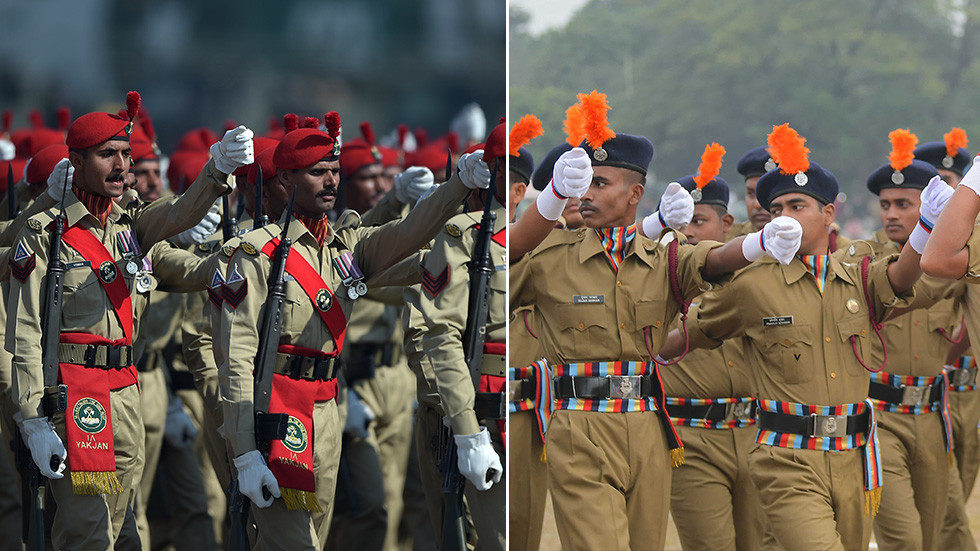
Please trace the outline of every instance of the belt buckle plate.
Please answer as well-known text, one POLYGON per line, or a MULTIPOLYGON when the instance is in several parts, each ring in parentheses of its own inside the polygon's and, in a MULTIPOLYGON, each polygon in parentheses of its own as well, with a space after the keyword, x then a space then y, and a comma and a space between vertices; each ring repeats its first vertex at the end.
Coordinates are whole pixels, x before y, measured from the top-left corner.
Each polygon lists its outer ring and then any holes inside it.
POLYGON ((609 376, 609 399, 641 399, 641 386, 642 376, 609 376))
POLYGON ((752 402, 747 401, 743 402, 736 402, 728 404, 726 410, 726 418, 729 420, 749 420, 751 417, 751 410, 752 402))
POLYGON ((814 423, 813 436, 818 437, 842 437, 847 436, 847 415, 826 415, 810 414, 814 419, 814 423))
POLYGON ((521 388, 522 386, 523 380, 507 380, 507 398, 508 402, 515 402, 519 401, 521 388))
POLYGON ((914 386, 904 385, 903 388, 902 401, 901 405, 914 406, 928 403, 931 387, 932 386, 914 386))
POLYGON ((961 368, 953 370, 951 380, 951 384, 954 386, 966 386, 973 385, 976 377, 977 368, 973 367, 961 368))

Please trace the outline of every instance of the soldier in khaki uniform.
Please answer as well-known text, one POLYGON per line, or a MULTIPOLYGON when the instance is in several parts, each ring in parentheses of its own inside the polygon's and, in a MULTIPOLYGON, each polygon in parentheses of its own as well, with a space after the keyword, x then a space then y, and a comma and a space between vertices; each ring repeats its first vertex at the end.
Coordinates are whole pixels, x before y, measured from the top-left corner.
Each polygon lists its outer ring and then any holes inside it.
MULTIPOLYGON (((769 138, 778 167, 760 178, 756 190, 760 201, 775 216, 790 215, 804 227, 800 252, 783 266, 766 260, 738 273, 687 320, 691 347, 713 347, 728 339, 740 339, 759 406, 757 445, 749 453, 750 473, 777 541, 787 550, 838 549, 866 549, 881 484, 873 412, 868 403, 868 369, 878 369, 872 362, 875 324, 897 308, 909 305, 919 275, 917 250, 921 250, 929 233, 918 229, 900 255, 881 258, 868 265, 845 262, 829 253, 829 226, 833 221, 837 182, 833 175, 807 158, 804 139, 785 124, 774 128, 769 138)), ((671 358, 683 351, 685 336, 674 330, 660 354, 671 358)), ((941 209, 942 201, 923 203, 922 215, 934 218, 941 209)))
MULTIPOLYGON (((556 221, 564 206, 558 198, 573 195, 568 188, 585 190, 579 206, 588 228, 550 233, 542 244, 511 267, 509 292, 512 309, 533 305, 544 356, 553 367, 556 408, 546 434, 549 482, 559 534, 564 549, 662 549, 665 541, 670 487, 671 457, 679 461, 679 443, 662 409, 659 379, 653 359, 680 307, 672 298, 668 267, 673 265, 669 234, 662 244, 644 235, 658 236, 666 226, 681 227, 689 222, 693 213, 693 197, 678 184, 669 185, 656 212, 643 220, 643 234, 638 234, 634 221, 653 147, 645 137, 617 133, 614 138, 594 137, 565 153, 556 161, 552 182, 514 226, 512 234, 539 222, 521 223, 528 217, 556 221)), ((787 256, 798 248, 799 231, 791 223, 781 228, 782 220, 766 227, 766 237, 756 233, 745 248, 741 237, 726 245, 710 241, 676 248, 679 293, 687 301, 712 287, 711 280, 718 280, 764 254, 760 239, 772 254, 787 256)))
POLYGON ((385 284, 383 271, 422 247, 453 213, 467 190, 479 184, 474 174, 479 164, 479 154, 462 158, 458 172, 403 219, 378 227, 360 227, 355 213, 345 213, 334 227, 324 218, 336 198, 339 169, 337 139, 340 117, 325 116, 329 133, 306 127, 287 133, 276 149, 273 158, 281 184, 295 196, 294 221, 287 236, 292 240, 288 279, 271 409, 276 412, 289 408, 293 437, 283 441, 281 451, 268 459, 256 449, 253 400, 253 367, 259 337, 258 328, 266 298, 272 240, 281 236, 278 224, 247 233, 230 259, 223 289, 222 318, 216 330, 215 341, 228 361, 220 365, 224 434, 229 441, 241 491, 252 500, 259 549, 321 549, 326 540, 333 501, 340 447, 340 417, 335 399, 337 388, 333 362, 342 349, 348 314, 368 284, 385 284), (278 388, 294 389, 288 403, 278 404, 278 388), (263 497, 263 489, 275 497, 284 496, 283 501, 263 497))
POLYGON ((182 198, 120 208, 110 198, 122 194, 123 177, 130 164, 128 139, 139 94, 130 93, 129 119, 106 113, 90 113, 74 121, 68 133, 69 158, 75 168, 75 182, 64 206, 68 225, 61 256, 67 267, 61 321, 60 380, 68 386, 68 410, 62 414, 42 405, 42 398, 40 297, 47 268, 48 234, 44 229, 56 216, 51 209, 30 219, 18 238, 13 260, 5 347, 14 355, 14 394, 20 408, 23 435, 41 472, 52 480, 49 487, 58 506, 52 533, 54 548, 73 546, 104 549, 112 547, 143 470, 144 440, 132 350, 133 326, 144 303, 134 281, 137 254, 132 245, 147 251, 154 243, 195 225, 217 197, 230 190, 226 174, 252 156, 250 131, 242 127, 229 132, 215 147, 214 159, 182 198), (71 477, 63 478, 64 464, 56 471, 48 464, 53 454, 69 461, 71 477))
MULTIPOLYGON (((749 476, 748 453, 753 446, 757 432, 754 416, 754 404, 749 375, 740 353, 740 343, 734 339, 713 350, 692 350, 677 365, 661 366, 667 412, 684 446, 684 464, 673 470, 671 489, 671 513, 685 551, 723 549, 757 550, 762 548, 765 519, 757 493, 749 476)), ((682 231, 691 245, 706 241, 722 241, 734 222, 727 210, 729 191, 727 183, 717 176, 724 149, 713 143, 706 151, 696 177, 687 176, 677 181, 688 191, 700 190, 701 199, 696 200, 692 220, 682 231)), ((710 291, 699 298, 702 303, 708 303, 714 294, 710 291)))

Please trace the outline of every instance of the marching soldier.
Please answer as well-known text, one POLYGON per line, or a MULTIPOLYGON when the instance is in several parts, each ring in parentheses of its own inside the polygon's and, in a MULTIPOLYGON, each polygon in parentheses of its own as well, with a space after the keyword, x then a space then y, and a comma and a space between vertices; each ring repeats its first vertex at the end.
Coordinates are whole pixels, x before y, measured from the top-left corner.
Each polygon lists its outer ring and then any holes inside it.
POLYGON ((767 172, 775 168, 775 164, 765 147, 757 147, 744 154, 737 163, 737 170, 744 179, 745 183, 745 204, 748 220, 734 225, 727 235, 730 238, 760 230, 767 223, 772 219, 771 214, 759 204, 756 194, 756 188, 758 179, 767 172))
POLYGON ((50 488, 58 507, 53 526, 53 547, 82 546, 111 549, 138 484, 144 461, 144 440, 132 346, 134 324, 141 302, 136 287, 137 258, 157 242, 191 227, 200 220, 217 197, 230 191, 227 174, 252 158, 251 132, 243 127, 230 131, 213 148, 214 157, 191 188, 181 197, 145 205, 133 202, 125 210, 111 201, 122 194, 123 180, 130 167, 129 139, 140 96, 133 91, 128 98, 128 117, 96 112, 77 118, 68 130, 69 159, 75 169, 73 188, 66 194, 63 211, 66 221, 61 259, 66 267, 62 308, 48 321, 60 324, 59 381, 67 387, 67 410, 59 411, 57 389, 44 389, 40 370, 42 333, 40 299, 48 264, 49 227, 58 212, 52 209, 30 218, 18 237, 12 258, 6 348, 13 354, 14 394, 20 408, 22 434, 41 473, 51 479, 50 488), (54 467, 53 455, 63 462, 54 467))
MULTIPOLYGON (((771 224, 790 215, 804 229, 798 252, 779 264, 764 261, 738 273, 687 319, 687 337, 675 329, 660 354, 669 358, 681 354, 689 337, 691 347, 715 347, 723 340, 739 338, 751 373, 759 411, 757 445, 749 453, 749 470, 775 537, 785 549, 867 549, 870 534, 869 523, 877 508, 881 477, 873 411, 868 402, 868 371, 881 369, 872 360, 873 339, 886 315, 911 303, 913 285, 919 276, 919 253, 929 236, 925 229, 916 229, 902 253, 859 264, 842 262, 838 256, 829 254, 829 227, 834 219, 838 183, 831 173, 809 160, 805 140, 787 125, 779 125, 767 137, 777 168, 760 177, 756 189, 760 204, 777 217, 771 224)), ((925 190, 922 217, 935 220, 944 201, 930 202, 941 180, 925 190)))
POLYGON ((241 492, 252 501, 259 549, 320 549, 325 544, 332 509, 340 447, 340 431, 334 361, 343 348, 349 312, 371 284, 384 284, 381 272, 422 247, 450 217, 468 190, 479 186, 474 174, 480 155, 470 155, 460 160, 460 171, 402 219, 379 227, 359 227, 356 215, 344 215, 336 228, 327 222, 326 213, 333 208, 339 186, 339 117, 334 113, 325 117, 329 133, 306 127, 287 133, 274 151, 277 178, 295 198, 292 214, 297 219, 285 236, 276 224, 246 234, 229 262, 222 289, 222 318, 217 328, 216 340, 228 362, 221 364, 224 433, 229 442, 241 492), (256 425, 253 403, 253 367, 260 337, 256 328, 265 308, 271 262, 279 238, 288 238, 292 244, 285 267, 287 276, 280 340, 270 345, 277 346, 269 413, 290 415, 287 439, 273 441, 266 457, 258 446, 256 425))

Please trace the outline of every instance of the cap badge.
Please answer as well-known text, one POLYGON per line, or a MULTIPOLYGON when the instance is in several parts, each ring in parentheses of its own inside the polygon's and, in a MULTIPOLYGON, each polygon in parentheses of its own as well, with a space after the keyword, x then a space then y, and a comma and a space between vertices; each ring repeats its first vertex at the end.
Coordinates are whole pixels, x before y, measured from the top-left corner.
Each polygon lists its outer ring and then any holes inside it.
POLYGON ((697 202, 701 201, 703 197, 703 194, 701 190, 702 189, 696 188, 695 189, 691 191, 691 195, 694 201, 697 202))
POLYGON ((803 172, 798 172, 794 177, 794 181, 797 185, 802 187, 806 185, 808 181, 807 175, 803 172))
POLYGON ((600 147, 594 150, 593 155, 594 159, 600 162, 604 161, 609 157, 607 152, 604 148, 600 147))
POLYGON ((903 173, 897 170, 891 175, 891 180, 894 184, 899 185, 903 184, 905 180, 903 173))
POLYGON ((764 166, 765 172, 769 172, 777 168, 777 164, 775 162, 772 158, 768 158, 764 166))
POLYGON ((943 167, 948 169, 952 167, 954 163, 954 159, 951 156, 947 155, 941 161, 943 167))

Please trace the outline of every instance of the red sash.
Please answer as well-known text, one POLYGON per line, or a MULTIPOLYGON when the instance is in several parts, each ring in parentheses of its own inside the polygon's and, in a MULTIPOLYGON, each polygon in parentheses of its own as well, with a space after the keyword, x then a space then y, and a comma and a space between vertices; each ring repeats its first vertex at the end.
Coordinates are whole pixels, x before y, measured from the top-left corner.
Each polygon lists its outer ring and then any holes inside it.
MULTIPOLYGON (((477 392, 506 393, 507 378, 504 376, 498 376, 481 374, 477 392)), ((484 355, 485 354, 506 356, 506 342, 485 342, 483 348, 484 355)), ((506 419, 499 419, 497 422, 503 446, 506 450, 506 419)))
POLYGON ((507 229, 505 225, 505 227, 496 233, 492 236, 492 240, 501 246, 506 248, 506 233, 507 229))
MULTIPOLYGON (((285 271, 293 277, 303 290, 311 301, 314 308, 330 332, 334 343, 335 351, 332 355, 339 355, 343 347, 347 325, 347 320, 340 305, 331 289, 323 280, 318 271, 314 269, 304 257, 295 250, 288 255, 285 267, 285 271), (329 295, 329 306, 326 310, 319 308, 322 300, 318 300, 318 295, 324 291, 329 295)), ((275 237, 262 248, 262 252, 271 259, 280 240, 275 237)))
MULTIPOLYGON (((135 366, 118 369, 89 368, 84 365, 61 363, 59 367, 60 381, 67 386, 68 407, 65 413, 68 461, 74 493, 80 495, 119 494, 123 488, 115 473, 116 469, 111 414, 110 391, 138 383, 135 366)), ((72 226, 63 233, 64 242, 74 249, 87 261, 106 293, 125 335, 122 339, 111 341, 102 336, 84 333, 61 333, 60 342, 77 344, 132 345, 133 317, 130 291, 112 256, 99 239, 89 231, 78 226, 72 226)))

